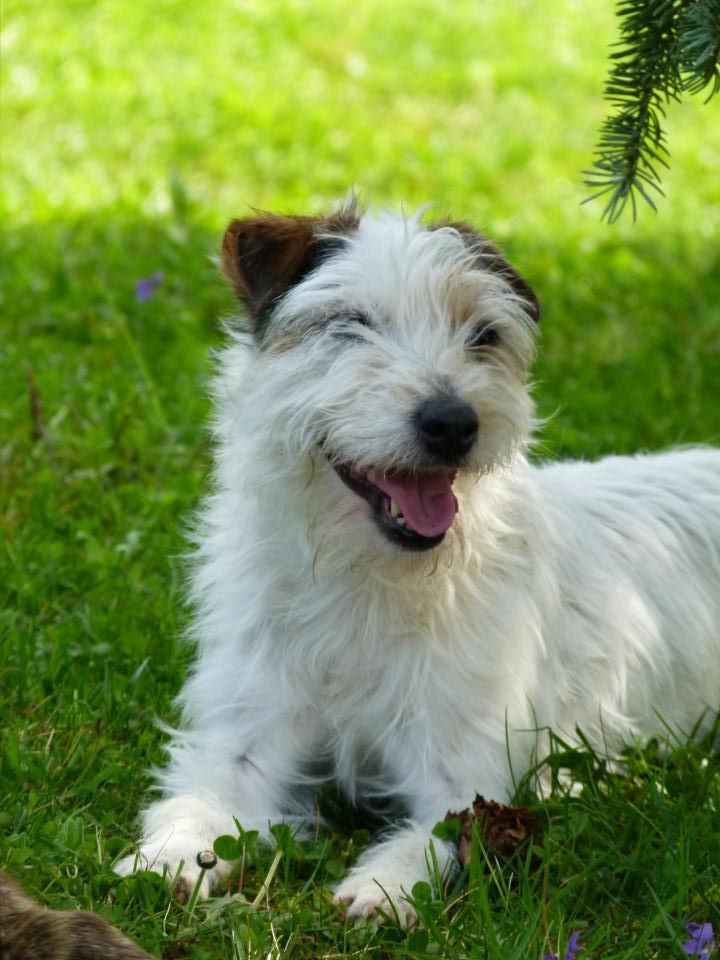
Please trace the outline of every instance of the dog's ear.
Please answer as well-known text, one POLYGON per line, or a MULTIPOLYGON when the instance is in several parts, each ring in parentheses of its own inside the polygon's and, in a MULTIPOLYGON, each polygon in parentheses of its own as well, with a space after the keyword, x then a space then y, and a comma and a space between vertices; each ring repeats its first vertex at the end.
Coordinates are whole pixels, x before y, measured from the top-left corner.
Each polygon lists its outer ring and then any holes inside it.
POLYGON ((298 283, 314 269, 342 243, 342 236, 357 228, 359 219, 353 208, 324 218, 315 217, 287 216, 263 213, 251 218, 232 221, 225 232, 222 247, 221 260, 223 270, 247 309, 253 333, 261 340, 272 307, 292 286, 298 283))
POLYGON ((539 322, 541 314, 541 309, 538 297, 528 282, 521 276, 493 243, 482 235, 470 224, 460 221, 454 222, 446 221, 438 224, 432 224, 433 228, 444 227, 453 229, 460 234, 470 250, 476 252, 483 268, 499 274, 525 303, 527 307, 527 313, 535 322, 539 322))

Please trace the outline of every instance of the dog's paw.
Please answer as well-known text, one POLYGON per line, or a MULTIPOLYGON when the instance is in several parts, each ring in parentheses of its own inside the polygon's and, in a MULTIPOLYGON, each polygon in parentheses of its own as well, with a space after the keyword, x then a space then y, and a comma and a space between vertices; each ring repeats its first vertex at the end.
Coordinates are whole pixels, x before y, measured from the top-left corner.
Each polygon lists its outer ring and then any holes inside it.
POLYGON ((399 883, 388 878, 374 877, 373 872, 365 868, 357 868, 335 889, 333 901, 336 905, 345 906, 346 916, 350 919, 375 917, 381 923, 388 917, 395 918, 401 927, 410 928, 417 923, 417 914, 407 899, 404 887, 399 883))
POLYGON ((428 830, 419 824, 410 823, 364 853, 360 860, 335 890, 334 902, 345 907, 348 918, 357 918, 377 915, 380 920, 384 919, 383 914, 395 919, 403 928, 413 927, 417 922, 417 914, 410 900, 414 885, 420 881, 432 882, 436 872, 442 875, 451 870, 456 857, 453 844, 431 839, 428 830), (432 844, 432 853, 428 850, 432 844))
POLYGON ((197 886, 197 899, 209 898, 227 876, 231 865, 218 860, 211 847, 204 850, 201 842, 194 843, 188 842, 181 846, 148 842, 143 844, 135 854, 124 857, 114 865, 114 872, 120 876, 128 876, 140 870, 146 870, 165 875, 174 897, 182 903, 188 902, 197 886))
POLYGON ((204 801, 194 797, 178 797, 160 801, 149 808, 145 815, 145 833, 136 853, 125 857, 114 865, 116 874, 127 876, 139 870, 146 870, 165 875, 175 897, 182 902, 189 900, 196 888, 198 898, 208 898, 231 872, 232 863, 218 859, 212 850, 215 839, 228 830, 226 819, 218 810, 204 801))

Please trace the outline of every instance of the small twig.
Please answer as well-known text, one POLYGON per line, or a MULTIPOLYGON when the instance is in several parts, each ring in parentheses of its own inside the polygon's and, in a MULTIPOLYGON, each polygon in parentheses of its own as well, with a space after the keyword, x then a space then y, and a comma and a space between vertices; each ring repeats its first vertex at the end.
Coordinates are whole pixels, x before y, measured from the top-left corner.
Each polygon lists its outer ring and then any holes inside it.
POLYGON ((31 434, 33 440, 44 440, 47 436, 47 431, 45 421, 43 416, 39 393, 33 371, 30 364, 26 362, 25 369, 32 427, 31 434))

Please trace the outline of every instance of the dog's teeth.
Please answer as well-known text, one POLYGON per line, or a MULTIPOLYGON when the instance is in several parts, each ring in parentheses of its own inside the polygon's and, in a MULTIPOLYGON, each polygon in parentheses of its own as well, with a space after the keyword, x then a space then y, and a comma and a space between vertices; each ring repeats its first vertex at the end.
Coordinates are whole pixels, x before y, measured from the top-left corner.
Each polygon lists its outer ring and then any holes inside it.
POLYGON ((407 526, 405 518, 401 516, 399 516, 396 520, 397 524, 403 527, 407 526))
POLYGON ((390 499, 390 513, 393 518, 397 518, 402 516, 400 509, 397 503, 394 499, 390 499))

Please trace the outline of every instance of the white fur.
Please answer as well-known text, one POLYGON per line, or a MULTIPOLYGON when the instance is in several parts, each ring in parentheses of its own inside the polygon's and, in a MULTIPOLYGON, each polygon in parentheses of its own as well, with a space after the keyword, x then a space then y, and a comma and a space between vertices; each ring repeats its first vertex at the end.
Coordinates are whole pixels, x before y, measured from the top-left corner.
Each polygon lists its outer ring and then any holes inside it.
MULTIPOLYGON (((308 813, 301 791, 313 778, 306 763, 322 760, 351 798, 400 797, 411 820, 369 851, 336 892, 352 916, 387 908, 386 892, 408 924, 414 915, 403 895, 427 875, 426 858, 431 828, 449 810, 467 808, 476 793, 506 801, 512 792, 511 769, 520 776, 542 746, 535 731, 548 727, 573 740, 577 725, 603 751, 662 729, 661 721, 686 734, 720 706, 720 451, 707 448, 581 463, 530 466, 523 454, 534 423, 526 378, 533 351, 534 323, 503 277, 470 254, 463 238, 451 228, 428 231, 415 219, 367 213, 345 247, 286 295, 272 316, 264 350, 245 335, 236 335, 221 355, 215 384, 217 456, 214 491, 205 504, 198 536, 193 592, 198 660, 181 696, 186 724, 173 738, 170 763, 160 779, 165 796, 146 811, 140 862, 197 878, 196 854, 239 823, 266 831, 268 822, 308 813), (454 486, 461 508, 442 545, 426 553, 407 553, 387 542, 369 519, 369 506, 341 482, 327 458, 388 470, 423 465, 410 418, 419 401, 448 386, 476 409, 480 435, 454 486), (501 345, 482 359, 469 355, 466 337, 478 324, 491 322, 501 332, 501 345), (348 330, 361 339, 344 341, 330 317, 345 308, 363 311, 374 324, 348 330)), ((454 859, 451 845, 435 841, 441 871, 454 859)), ((222 864, 203 879, 203 895, 223 876, 222 864)))

